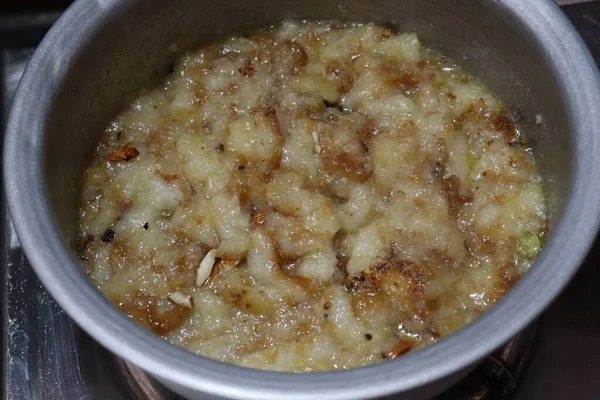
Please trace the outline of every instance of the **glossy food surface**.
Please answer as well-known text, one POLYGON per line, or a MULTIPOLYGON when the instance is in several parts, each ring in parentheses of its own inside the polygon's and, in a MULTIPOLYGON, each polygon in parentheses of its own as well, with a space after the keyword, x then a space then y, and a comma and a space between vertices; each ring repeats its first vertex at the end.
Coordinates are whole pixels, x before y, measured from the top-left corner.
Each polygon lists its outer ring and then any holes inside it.
POLYGON ((230 39, 186 55, 174 65, 172 74, 157 88, 142 93, 105 130, 86 175, 80 217, 81 255, 90 278, 122 311, 171 342, 207 357, 252 368, 303 372, 352 368, 392 359, 444 337, 476 319, 505 294, 528 269, 545 239, 546 214, 543 187, 532 155, 509 111, 489 90, 444 56, 426 49, 414 33, 396 34, 379 26, 328 22, 287 22, 276 28, 230 39))

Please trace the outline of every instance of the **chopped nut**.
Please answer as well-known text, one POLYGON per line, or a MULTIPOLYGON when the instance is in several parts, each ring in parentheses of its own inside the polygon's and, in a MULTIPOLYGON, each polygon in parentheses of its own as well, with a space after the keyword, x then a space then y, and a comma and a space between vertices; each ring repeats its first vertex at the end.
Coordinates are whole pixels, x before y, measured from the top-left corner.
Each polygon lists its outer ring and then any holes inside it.
POLYGON ((314 149, 317 154, 321 152, 322 148, 319 143, 319 137, 316 131, 313 131, 312 134, 313 140, 315 143, 314 149))
POLYGON ((204 285, 208 287, 212 287, 214 281, 219 274, 225 269, 233 269, 238 265, 240 261, 230 260, 219 260, 214 267, 206 281, 205 280, 204 285))
POLYGON ((251 221, 253 225, 262 225, 266 220, 266 218, 264 214, 260 212, 257 212, 252 216, 251 221))
POLYGON ((207 254, 201 262, 197 270, 196 279, 196 286, 200 287, 207 281, 210 276, 213 269, 215 263, 217 250, 212 248, 207 254))
POLYGON ((112 162, 129 161, 135 158, 140 154, 138 150, 134 147, 124 145, 115 150, 115 152, 111 155, 110 160, 112 162))
POLYGON ((211 288, 214 282, 214 281, 221 271, 222 269, 222 265, 221 263, 217 263, 212 270, 209 276, 204 283, 205 286, 211 288))
POLYGON ((413 345, 409 342, 405 340, 401 340, 391 349, 386 358, 390 359, 394 359, 399 356, 401 356, 409 352, 413 347, 413 345))
POLYGON ((190 308, 190 310, 193 306, 193 297, 190 295, 186 295, 180 292, 181 291, 176 291, 168 296, 169 300, 173 301, 176 304, 186 308, 190 308))
POLYGON ((223 267, 231 269, 232 268, 236 267, 239 263, 241 261, 231 260, 221 260, 219 264, 223 267))

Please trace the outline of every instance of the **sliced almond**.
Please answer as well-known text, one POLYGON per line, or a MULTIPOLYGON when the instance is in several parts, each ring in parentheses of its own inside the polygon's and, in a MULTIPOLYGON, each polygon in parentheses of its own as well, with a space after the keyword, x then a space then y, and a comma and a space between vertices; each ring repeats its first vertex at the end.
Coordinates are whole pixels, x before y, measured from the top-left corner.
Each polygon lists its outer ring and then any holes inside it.
POLYGON ((241 261, 237 260, 221 260, 220 263, 224 268, 232 268, 236 267, 239 263, 241 261))
POLYGON ((196 280, 196 286, 201 287, 207 280, 210 276, 214 266, 216 258, 217 250, 212 248, 206 255, 202 261, 197 269, 196 280))
POLYGON ((401 356, 407 353, 411 350, 412 350, 413 346, 409 341, 403 340, 401 340, 391 349, 386 358, 390 359, 394 359, 399 356, 401 356))
POLYGON ((205 280, 204 284, 206 287, 211 288, 214 282, 214 281, 221 271, 222 267, 222 263, 219 263, 215 265, 206 281, 205 280))
POLYGON ((257 212, 252 216, 251 221, 254 225, 262 225, 266 220, 266 218, 264 214, 260 212, 257 212))
POLYGON ((183 307, 191 309, 193 306, 193 299, 191 295, 186 295, 179 291, 176 291, 168 296, 169 300, 173 301, 174 303, 183 307))
POLYGON ((312 137, 315 144, 314 149, 317 154, 321 152, 322 148, 319 143, 319 137, 317 132, 315 131, 312 132, 312 137))
POLYGON ((137 157, 141 153, 134 147, 125 145, 116 149, 114 153, 111 155, 110 160, 112 162, 130 161, 137 157))
POLYGON ((217 276, 225 269, 233 269, 238 265, 240 261, 230 260, 222 260, 216 264, 212 270, 210 275, 206 281, 205 281, 204 285, 210 288, 213 284, 217 276))

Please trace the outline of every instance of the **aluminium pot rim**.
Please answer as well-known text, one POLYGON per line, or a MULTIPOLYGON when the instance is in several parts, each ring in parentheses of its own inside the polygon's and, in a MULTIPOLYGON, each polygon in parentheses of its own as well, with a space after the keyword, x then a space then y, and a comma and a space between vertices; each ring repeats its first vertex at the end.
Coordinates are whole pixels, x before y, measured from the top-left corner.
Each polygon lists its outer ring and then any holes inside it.
POLYGON ((390 362, 344 371, 298 374, 251 370, 200 357, 170 344, 135 323, 110 304, 79 269, 79 263, 66 245, 49 204, 44 171, 44 130, 54 91, 65 77, 72 58, 107 19, 121 11, 118 0, 89 1, 77 0, 61 17, 45 37, 32 58, 21 81, 11 110, 4 147, 4 179, 7 198, 14 226, 29 260, 43 284, 62 308, 93 338, 115 354, 139 366, 157 378, 191 390, 236 399, 268 400, 313 398, 332 399, 354 399, 378 397, 411 390, 443 378, 472 365, 503 344, 539 315, 561 291, 575 273, 594 240, 600 222, 600 163, 595 159, 600 150, 600 80, 595 63, 575 29, 551 0, 484 0, 492 11, 529 33, 536 41, 559 82, 569 114, 574 144, 572 181, 563 215, 542 252, 528 273, 498 304, 472 324, 438 343, 390 362))

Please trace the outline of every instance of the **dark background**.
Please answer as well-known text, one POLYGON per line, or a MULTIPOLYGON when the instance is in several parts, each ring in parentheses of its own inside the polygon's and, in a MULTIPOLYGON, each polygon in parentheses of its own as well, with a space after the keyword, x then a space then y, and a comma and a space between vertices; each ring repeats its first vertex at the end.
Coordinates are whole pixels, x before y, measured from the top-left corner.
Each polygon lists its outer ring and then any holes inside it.
POLYGON ((10 12, 31 11, 43 11, 63 9, 67 7, 72 1, 68 0, 0 0, 0 12, 10 12))

